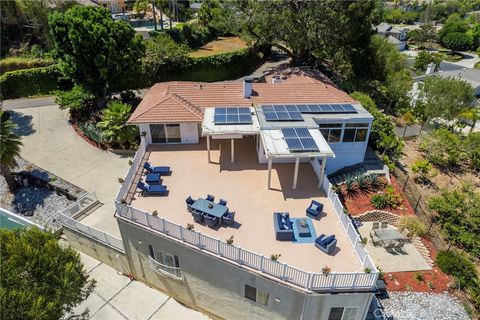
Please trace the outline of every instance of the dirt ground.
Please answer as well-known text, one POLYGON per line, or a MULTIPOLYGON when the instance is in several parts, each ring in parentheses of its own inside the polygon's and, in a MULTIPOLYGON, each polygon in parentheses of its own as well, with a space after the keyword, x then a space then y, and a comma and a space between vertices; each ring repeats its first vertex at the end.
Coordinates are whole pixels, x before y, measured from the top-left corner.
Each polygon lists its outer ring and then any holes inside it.
MULTIPOLYGON (((436 175, 430 178, 432 184, 426 185, 417 184, 418 188, 424 197, 428 198, 439 194, 442 189, 452 189, 461 185, 464 181, 472 184, 477 192, 480 192, 480 175, 466 168, 460 168, 455 171, 446 171, 438 168, 434 168, 436 175)), ((415 176, 411 169, 411 164, 417 160, 423 158, 422 152, 418 150, 418 144, 417 140, 405 141, 405 147, 403 151, 403 155, 399 161, 411 177, 415 176)))
POLYGON ((202 47, 197 50, 190 53, 190 57, 200 57, 209 56, 217 54, 222 53, 239 50, 246 47, 246 42, 238 37, 219 37, 218 39, 210 42, 206 44, 202 47))

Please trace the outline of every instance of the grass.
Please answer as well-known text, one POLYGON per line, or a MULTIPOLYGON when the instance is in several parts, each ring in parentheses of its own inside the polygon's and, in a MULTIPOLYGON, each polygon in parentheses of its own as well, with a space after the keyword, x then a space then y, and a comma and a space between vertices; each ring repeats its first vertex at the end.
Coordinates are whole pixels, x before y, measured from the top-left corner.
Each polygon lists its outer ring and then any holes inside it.
POLYGON ((190 53, 190 57, 202 57, 214 55, 216 54, 230 52, 245 48, 247 46, 246 42, 238 37, 219 37, 219 38, 206 44, 200 48, 190 53))

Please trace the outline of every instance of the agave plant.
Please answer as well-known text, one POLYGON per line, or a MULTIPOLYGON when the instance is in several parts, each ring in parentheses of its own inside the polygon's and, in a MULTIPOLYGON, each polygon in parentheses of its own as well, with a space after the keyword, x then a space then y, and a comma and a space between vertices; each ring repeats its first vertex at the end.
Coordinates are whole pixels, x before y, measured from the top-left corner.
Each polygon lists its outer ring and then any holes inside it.
POLYGON ((369 187, 369 182, 366 175, 365 174, 361 174, 357 176, 356 175, 355 179, 358 189, 364 191, 368 189, 369 187))
POLYGON ((345 178, 345 189, 348 194, 353 193, 355 190, 355 177, 351 176, 353 175, 348 174, 345 178))
POLYGON ((376 174, 371 174, 366 177, 366 178, 368 185, 369 183, 370 188, 374 190, 378 189, 381 185, 382 184, 380 180, 378 175, 376 174))

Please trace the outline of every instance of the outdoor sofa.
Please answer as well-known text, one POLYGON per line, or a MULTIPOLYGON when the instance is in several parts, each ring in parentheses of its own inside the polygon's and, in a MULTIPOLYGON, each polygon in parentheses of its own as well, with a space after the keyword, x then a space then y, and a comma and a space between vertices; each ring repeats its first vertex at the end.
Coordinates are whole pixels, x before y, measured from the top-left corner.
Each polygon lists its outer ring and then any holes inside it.
POLYGON ((274 229, 276 237, 276 240, 285 241, 289 241, 293 240, 294 236, 293 227, 292 223, 289 217, 289 213, 287 212, 281 213, 283 212, 275 212, 273 215, 274 229))

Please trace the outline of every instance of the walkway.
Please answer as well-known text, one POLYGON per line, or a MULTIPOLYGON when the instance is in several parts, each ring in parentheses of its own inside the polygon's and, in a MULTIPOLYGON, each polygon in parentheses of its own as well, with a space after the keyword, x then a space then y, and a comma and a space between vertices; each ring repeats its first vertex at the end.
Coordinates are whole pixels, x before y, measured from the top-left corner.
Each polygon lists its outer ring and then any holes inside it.
POLYGON ((68 123, 68 112, 60 109, 47 98, 38 99, 23 99, 20 109, 12 110, 12 119, 18 126, 17 131, 22 137, 23 145, 21 152, 21 156, 30 162, 88 191, 95 189, 99 200, 104 204, 81 222, 83 222, 113 235, 119 236, 118 225, 113 217, 114 211, 114 205, 113 200, 119 187, 118 178, 123 177, 129 167, 129 162, 130 157, 117 155, 109 152, 99 150, 87 143, 75 133, 68 123), (42 102, 47 104, 41 106, 42 102))
POLYGON ((116 270, 103 263, 96 260, 91 257, 80 252, 80 256, 86 270, 90 277, 96 280, 96 287, 89 297, 74 309, 74 314, 81 314, 87 307, 89 310, 89 319, 97 319, 101 320, 112 319, 118 320, 131 319, 188 319, 192 320, 199 319, 208 319, 208 317, 198 312, 188 308, 180 304, 170 297, 155 289, 149 287, 142 282, 132 281, 127 277, 118 273, 116 270))

